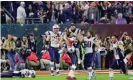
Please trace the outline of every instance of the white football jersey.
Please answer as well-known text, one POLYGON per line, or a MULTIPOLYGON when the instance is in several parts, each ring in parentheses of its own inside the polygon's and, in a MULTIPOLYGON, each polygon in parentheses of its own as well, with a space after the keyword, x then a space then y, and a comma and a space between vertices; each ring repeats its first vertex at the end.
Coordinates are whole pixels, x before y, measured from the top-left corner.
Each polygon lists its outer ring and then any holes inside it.
MULTIPOLYGON (((73 31, 74 36, 77 36, 78 33, 82 31, 81 30, 77 28, 76 29, 74 33, 73 31)), ((69 31, 71 31, 70 28, 69 31)))
POLYGON ((120 59, 119 55, 117 51, 118 45, 122 45, 124 43, 121 41, 119 41, 113 44, 112 45, 114 53, 115 59, 120 59))
POLYGON ((58 34, 56 34, 52 31, 48 31, 47 33, 46 31, 46 35, 50 35, 50 46, 53 47, 59 47, 59 42, 58 38, 61 34, 61 32, 58 32, 58 34))
POLYGON ((95 37, 90 38, 84 37, 85 45, 85 51, 86 55, 88 53, 93 53, 94 48, 93 50, 93 44, 97 41, 95 37))

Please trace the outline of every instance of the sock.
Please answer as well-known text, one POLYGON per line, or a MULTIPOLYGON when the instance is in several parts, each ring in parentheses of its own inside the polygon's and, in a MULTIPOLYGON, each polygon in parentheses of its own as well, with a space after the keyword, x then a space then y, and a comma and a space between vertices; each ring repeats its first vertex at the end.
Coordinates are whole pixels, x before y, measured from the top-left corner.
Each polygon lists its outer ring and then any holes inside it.
POLYGON ((50 67, 52 72, 54 69, 54 62, 50 62, 50 67))
POLYGON ((56 72, 59 72, 60 64, 56 64, 56 72))
POLYGON ((76 48, 76 54, 78 58, 78 64, 80 64, 80 52, 78 48, 76 48))
POLYGON ((75 75, 74 70, 70 70, 69 74, 67 75, 73 78, 74 76, 75 78, 75 75))
POLYGON ((73 78, 74 76, 75 78, 75 72, 74 71, 76 67, 75 65, 72 65, 71 69, 68 75, 69 76, 73 78))
POLYGON ((128 75, 132 75, 133 77, 133 72, 128 72, 128 75))
POLYGON ((109 71, 109 74, 110 80, 113 80, 114 72, 113 71, 109 71))
POLYGON ((96 80, 96 70, 93 70, 93 74, 94 80, 96 80))
POLYGON ((92 67, 89 67, 88 70, 89 75, 89 79, 93 78, 92 77, 92 71, 93 73, 92 67))

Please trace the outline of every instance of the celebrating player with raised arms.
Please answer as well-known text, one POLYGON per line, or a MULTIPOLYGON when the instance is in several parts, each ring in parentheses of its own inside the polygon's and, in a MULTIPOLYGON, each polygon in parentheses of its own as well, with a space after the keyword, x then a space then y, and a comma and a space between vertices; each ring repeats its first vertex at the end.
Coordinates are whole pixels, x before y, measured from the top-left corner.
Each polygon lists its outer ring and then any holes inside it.
POLYGON ((133 75, 133 72, 129 72, 127 68, 127 62, 128 62, 126 58, 124 58, 124 53, 123 42, 118 40, 118 36, 114 35, 113 37, 112 35, 112 43, 111 50, 113 50, 114 55, 115 59, 110 66, 109 70, 109 74, 110 80, 113 80, 114 75, 113 71, 114 67, 117 67, 115 66, 116 64, 118 68, 119 67, 122 71, 124 74, 133 75))
POLYGON ((93 74, 95 79, 96 79, 96 73, 93 66, 94 66, 94 61, 93 57, 94 59, 95 48, 98 48, 98 50, 100 46, 99 45, 97 42, 97 40, 94 36, 93 38, 94 35, 92 31, 88 31, 87 33, 87 37, 82 37, 84 36, 80 37, 79 36, 79 41, 84 41, 85 43, 85 53, 83 62, 84 66, 85 69, 88 70, 89 76, 89 78, 87 79, 92 80, 93 76, 92 78, 93 74))
MULTIPOLYGON (((76 28, 75 24, 72 23, 70 29, 69 27, 69 31, 77 40, 77 35, 82 31, 78 28, 76 28)), ((76 53, 78 60, 78 64, 82 63, 81 62, 80 55, 79 47, 80 49, 80 43, 77 41, 78 42, 74 43, 74 47, 76 48, 76 53)))

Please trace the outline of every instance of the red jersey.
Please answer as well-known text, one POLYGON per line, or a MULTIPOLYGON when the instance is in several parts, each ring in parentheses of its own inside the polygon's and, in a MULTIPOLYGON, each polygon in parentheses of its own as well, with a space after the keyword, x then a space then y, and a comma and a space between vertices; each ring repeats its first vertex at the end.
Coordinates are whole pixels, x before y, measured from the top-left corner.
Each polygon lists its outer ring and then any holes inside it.
POLYGON ((65 60, 65 62, 71 64, 72 63, 71 59, 67 53, 64 53, 61 58, 63 60, 65 60))
POLYGON ((42 56, 42 59, 45 59, 50 60, 50 56, 49 52, 44 52, 42 56))

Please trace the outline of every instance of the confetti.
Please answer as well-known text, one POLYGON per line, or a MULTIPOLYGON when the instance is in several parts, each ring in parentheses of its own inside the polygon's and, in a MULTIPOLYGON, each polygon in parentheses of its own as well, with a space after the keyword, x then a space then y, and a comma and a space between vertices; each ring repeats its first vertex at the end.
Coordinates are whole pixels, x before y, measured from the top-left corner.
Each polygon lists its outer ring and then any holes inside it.
POLYGON ((38 28, 34 28, 35 31, 38 31, 38 28))
POLYGON ((22 28, 24 25, 24 24, 20 24, 22 28))

